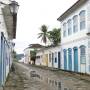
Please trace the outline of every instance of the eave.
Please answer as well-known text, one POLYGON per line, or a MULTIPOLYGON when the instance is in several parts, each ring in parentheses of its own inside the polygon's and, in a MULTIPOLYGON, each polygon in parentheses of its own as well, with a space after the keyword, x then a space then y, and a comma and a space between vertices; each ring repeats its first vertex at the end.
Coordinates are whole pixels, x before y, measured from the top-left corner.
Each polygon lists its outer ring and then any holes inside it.
POLYGON ((8 35, 10 39, 15 39, 16 37, 16 27, 17 17, 18 16, 14 15, 11 14, 9 5, 7 5, 3 8, 2 9, 3 13, 6 26, 8 35))
POLYGON ((66 11, 56 20, 61 21, 62 21, 69 15, 76 10, 82 5, 86 3, 85 2, 89 1, 87 0, 79 0, 66 11))

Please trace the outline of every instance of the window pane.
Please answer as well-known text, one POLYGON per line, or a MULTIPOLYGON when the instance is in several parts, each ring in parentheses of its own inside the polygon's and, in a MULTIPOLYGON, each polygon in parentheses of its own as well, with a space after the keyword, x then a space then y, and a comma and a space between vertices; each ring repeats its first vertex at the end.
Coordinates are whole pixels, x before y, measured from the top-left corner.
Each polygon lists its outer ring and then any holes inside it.
POLYGON ((77 32, 78 30, 78 16, 77 15, 73 17, 73 32, 77 32))
POLYGON ((81 64, 85 64, 86 62, 86 53, 85 49, 86 51, 85 46, 81 46, 80 49, 80 58, 81 64))
POLYGON ((86 57, 85 56, 81 56, 81 64, 85 64, 86 62, 86 57))
POLYGON ((81 21, 83 22, 80 22, 80 30, 86 29, 85 28, 85 21, 81 21))
POLYGON ((81 30, 85 29, 86 25, 84 24, 86 23, 85 18, 85 10, 81 11, 79 15, 80 15, 80 30, 81 30))
POLYGON ((63 26, 63 37, 66 37, 66 23, 64 23, 63 26))
POLYGON ((69 20, 68 21, 68 35, 71 35, 72 31, 71 19, 69 20))

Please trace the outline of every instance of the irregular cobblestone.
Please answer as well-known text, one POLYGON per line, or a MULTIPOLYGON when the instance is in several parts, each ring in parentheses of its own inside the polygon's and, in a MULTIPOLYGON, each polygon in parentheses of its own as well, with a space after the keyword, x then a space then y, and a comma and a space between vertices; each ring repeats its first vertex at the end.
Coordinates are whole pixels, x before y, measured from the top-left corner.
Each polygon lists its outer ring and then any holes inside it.
MULTIPOLYGON (((16 71, 15 73, 11 72, 9 75, 9 77, 6 83, 5 88, 4 90, 90 90, 90 84, 89 79, 87 82, 87 78, 85 81, 85 77, 84 75, 84 80, 80 79, 83 78, 83 74, 81 78, 78 77, 80 77, 79 74, 72 73, 68 72, 61 71, 61 70, 45 68, 41 67, 33 66, 17 63, 15 63, 16 71)), ((88 78, 89 78, 89 76, 85 76, 88 78)))

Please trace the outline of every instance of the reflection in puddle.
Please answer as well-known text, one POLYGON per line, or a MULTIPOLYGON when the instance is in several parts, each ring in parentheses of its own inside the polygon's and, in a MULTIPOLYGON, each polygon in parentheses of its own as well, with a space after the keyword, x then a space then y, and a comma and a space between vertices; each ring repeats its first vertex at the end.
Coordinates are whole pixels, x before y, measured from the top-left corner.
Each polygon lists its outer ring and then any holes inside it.
POLYGON ((31 73, 30 71, 30 76, 34 78, 34 77, 46 83, 51 87, 54 88, 51 90, 90 90, 90 89, 85 82, 82 81, 77 79, 78 80, 70 78, 68 77, 64 77, 66 78, 62 77, 65 79, 61 79, 57 77, 58 78, 53 77, 53 79, 50 75, 50 77, 46 76, 44 76, 41 74, 39 74, 34 71, 32 71, 31 73), (56 79, 56 80, 55 81, 55 79, 56 79), (88 87, 88 88, 87 89, 87 87, 88 87))

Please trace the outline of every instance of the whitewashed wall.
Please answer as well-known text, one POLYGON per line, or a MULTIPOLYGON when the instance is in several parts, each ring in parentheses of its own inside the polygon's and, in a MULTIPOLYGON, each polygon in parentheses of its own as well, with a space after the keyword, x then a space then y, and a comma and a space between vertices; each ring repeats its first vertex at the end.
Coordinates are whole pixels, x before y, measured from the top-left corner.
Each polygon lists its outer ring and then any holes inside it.
MULTIPOLYGON (((51 62, 48 61, 48 65, 50 67, 58 68, 58 52, 60 52, 61 51, 61 47, 60 46, 57 46, 57 47, 52 47, 52 48, 48 49, 48 52, 50 52, 48 54, 50 53, 51 55, 53 53, 55 54, 55 52, 57 52, 57 62, 55 63, 55 55, 54 55, 54 61, 52 62, 52 59, 51 62), (52 66, 52 63, 53 63, 53 66, 52 66)), ((48 57, 48 60, 49 60, 49 57, 48 57)), ((49 56, 49 55, 48 55, 49 56)))
MULTIPOLYGON (((0 4, 0 33, 3 32, 5 38, 6 38, 6 40, 8 40, 8 33, 7 33, 7 27, 6 27, 6 24, 4 19, 4 17, 2 12, 2 8, 4 8, 4 5, 0 4)), ((10 66, 9 66, 9 60, 7 65, 5 64, 6 65, 6 71, 5 71, 6 72, 6 77, 8 76, 8 73, 9 73, 9 68, 10 66)), ((10 3, 10 0, 0 0, 1 1, 7 4, 10 3)), ((11 53, 9 52, 10 50, 7 50, 9 55, 11 53)), ((9 56, 8 56, 9 57, 9 56)), ((10 58, 11 58, 11 57, 10 58)), ((9 58, 8 58, 9 59, 9 58)), ((10 60, 11 60, 11 59, 10 60)), ((10 61, 11 62, 11 61, 10 61)), ((3 76, 3 75, 2 76, 3 76)), ((6 78, 5 79, 6 79, 6 78)))
POLYGON ((28 64, 30 59, 30 48, 26 48, 24 51, 24 54, 25 58, 24 63, 28 64))
POLYGON ((43 53, 42 51, 38 51, 38 54, 37 52, 36 56, 40 56, 40 58, 38 59, 36 58, 35 64, 38 65, 42 65, 42 59, 43 61, 42 57, 43 53))
MULTIPOLYGON (((86 37, 87 29, 87 23, 86 25, 86 29, 85 30, 81 30, 80 32, 80 28, 79 25, 80 27, 79 18, 80 20, 79 15, 80 11, 85 10, 86 10, 86 20, 87 18, 87 9, 86 4, 82 6, 78 9, 72 13, 61 22, 61 31, 62 29, 61 34, 61 44, 63 45, 64 44, 72 41, 80 38, 86 37), (63 36, 63 25, 66 21, 66 24, 68 20, 71 19, 72 21, 73 17, 73 16, 77 15, 78 15, 78 32, 74 33, 71 34, 71 35, 64 37, 63 36)), ((72 32, 73 30, 73 25, 72 27, 72 32)))
POLYGON ((2 6, 0 6, 0 32, 3 32, 5 37, 8 39, 8 35, 6 26, 4 18, 2 11, 2 6))
MULTIPOLYGON (((80 67, 80 47, 81 45, 85 45, 86 46, 86 64, 88 66, 88 58, 87 58, 88 56, 87 55, 88 55, 87 49, 88 49, 88 39, 83 39, 84 40, 76 41, 76 42, 72 42, 72 43, 66 44, 62 46, 62 50, 61 50, 61 60, 63 61, 61 62, 61 67, 62 67, 62 69, 64 69, 64 56, 63 56, 63 49, 65 49, 68 50, 68 48, 71 48, 72 49, 72 71, 74 71, 74 52, 73 49, 74 47, 77 47, 78 48, 78 65, 79 65, 78 67, 79 72, 82 72, 80 71, 82 69, 82 71, 84 71, 83 68, 80 67)), ((67 54, 67 58, 68 58, 68 54, 67 54)), ((68 64, 68 61, 67 61, 67 64, 68 64)), ((68 65, 67 65, 67 68, 68 68, 68 65)), ((86 71, 88 71, 87 69, 86 71)), ((68 59, 67 59, 68 60, 68 59)))
MULTIPOLYGON (((73 48, 72 49, 75 47, 78 47, 78 59, 79 66, 78 69, 80 73, 81 71, 85 73, 84 70, 85 69, 80 66, 80 48, 79 48, 81 45, 85 45, 86 47, 86 72, 89 73, 90 73, 90 54, 89 56, 90 52, 90 46, 89 48, 90 44, 90 36, 87 36, 87 33, 90 32, 90 0, 88 0, 85 4, 81 6, 76 10, 74 11, 61 22, 61 31, 62 29, 61 34, 61 61, 62 59, 61 64, 62 69, 64 69, 64 64, 63 49, 73 48), (65 37, 63 37, 63 25, 66 21, 66 24, 68 20, 71 19, 72 20, 74 15, 78 15, 78 32, 74 33, 71 33, 73 34, 65 37), (82 10, 86 10, 86 29, 81 31, 80 32, 80 28, 79 25, 80 27, 79 20, 80 19, 79 16, 80 11, 82 11, 82 10)), ((73 51, 72 53, 72 67, 73 65, 72 69, 74 72, 74 62, 73 57, 74 59, 73 55, 73 51)), ((68 54, 67 57, 68 59, 68 54)))

